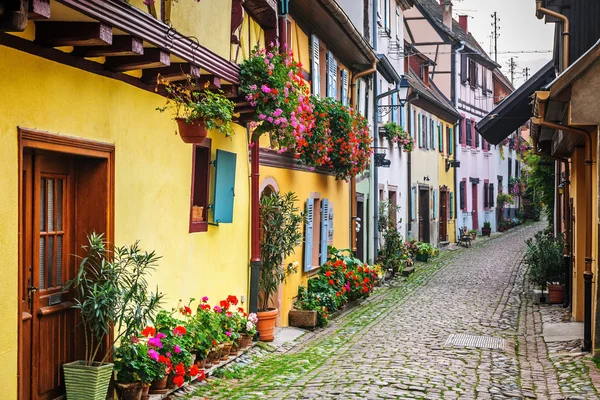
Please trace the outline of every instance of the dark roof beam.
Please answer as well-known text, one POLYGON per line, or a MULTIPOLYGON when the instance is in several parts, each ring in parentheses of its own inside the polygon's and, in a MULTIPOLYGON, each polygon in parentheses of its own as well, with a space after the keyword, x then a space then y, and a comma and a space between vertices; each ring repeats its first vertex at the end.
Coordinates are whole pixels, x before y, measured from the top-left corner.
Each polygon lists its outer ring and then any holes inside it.
POLYGON ((124 72, 142 69, 156 68, 168 66, 170 65, 170 57, 169 53, 161 49, 153 48, 146 48, 143 55, 133 56, 112 57, 108 57, 104 65, 106 69, 118 72, 124 72))
POLYGON ((154 85, 157 83, 159 74, 162 79, 163 79, 169 82, 174 82, 186 80, 188 76, 192 79, 198 78, 201 76, 200 67, 187 63, 174 63, 167 67, 157 68, 152 68, 144 70, 142 76, 142 80, 146 83, 154 85))
POLYGON ((71 54, 85 58, 96 57, 130 56, 138 56, 144 54, 143 42, 142 40, 131 36, 122 35, 120 36, 114 36, 111 45, 105 46, 86 46, 76 47, 71 54))
POLYGON ((107 46, 112 44, 113 36, 111 26, 102 23, 92 22, 53 22, 37 22, 35 28, 35 43, 49 47, 74 46, 107 46))

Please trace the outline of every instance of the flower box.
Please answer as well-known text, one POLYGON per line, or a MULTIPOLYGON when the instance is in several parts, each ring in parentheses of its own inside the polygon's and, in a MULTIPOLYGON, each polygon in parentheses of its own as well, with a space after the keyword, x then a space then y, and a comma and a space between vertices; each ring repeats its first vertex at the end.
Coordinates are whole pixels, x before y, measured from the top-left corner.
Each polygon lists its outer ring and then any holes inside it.
POLYGON ((424 262, 428 262, 429 256, 430 255, 426 253, 424 254, 417 254, 416 256, 416 260, 419 261, 424 262))
POLYGON ((289 325, 294 327, 305 328, 315 328, 317 323, 317 312, 314 310, 290 310, 288 315, 289 317, 289 325))

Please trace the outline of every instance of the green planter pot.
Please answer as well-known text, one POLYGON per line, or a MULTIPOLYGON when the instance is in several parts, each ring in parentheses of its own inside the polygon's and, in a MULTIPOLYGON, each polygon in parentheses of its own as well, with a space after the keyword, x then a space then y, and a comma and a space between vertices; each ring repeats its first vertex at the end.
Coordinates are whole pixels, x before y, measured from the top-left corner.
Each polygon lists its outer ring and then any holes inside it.
POLYGON ((111 363, 87 365, 84 361, 76 361, 63 365, 64 375, 66 390, 67 400, 105 400, 107 395, 109 385, 113 372, 114 365, 111 363))
POLYGON ((417 254, 416 259, 418 261, 424 262, 428 262, 429 256, 428 254, 417 254))

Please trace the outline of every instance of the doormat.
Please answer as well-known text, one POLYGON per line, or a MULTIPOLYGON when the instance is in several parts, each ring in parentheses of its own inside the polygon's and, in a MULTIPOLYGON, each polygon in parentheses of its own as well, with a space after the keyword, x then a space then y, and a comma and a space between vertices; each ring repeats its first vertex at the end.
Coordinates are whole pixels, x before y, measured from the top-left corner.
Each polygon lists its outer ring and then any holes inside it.
POLYGON ((445 346, 450 346, 470 348, 477 348, 496 349, 505 350, 505 340, 501 338, 486 336, 477 336, 462 334, 451 334, 445 342, 445 346))

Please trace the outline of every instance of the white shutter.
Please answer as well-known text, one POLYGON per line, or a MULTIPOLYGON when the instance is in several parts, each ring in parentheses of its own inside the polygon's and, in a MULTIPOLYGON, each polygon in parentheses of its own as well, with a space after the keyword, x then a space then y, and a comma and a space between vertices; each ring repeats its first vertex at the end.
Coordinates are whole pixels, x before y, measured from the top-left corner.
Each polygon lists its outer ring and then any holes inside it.
POLYGON ((327 262, 328 248, 328 238, 329 234, 328 230, 329 220, 329 208, 327 199, 323 199, 321 203, 321 226, 320 237, 320 264, 322 265, 327 262))
POLYGON ((427 117, 426 122, 426 126, 424 127, 425 131, 426 141, 426 149, 429 150, 430 148, 430 131, 431 121, 429 117, 427 117))
POLYGON ((311 35, 312 43, 311 49, 312 51, 311 56, 312 54, 312 69, 311 73, 312 83, 312 93, 316 96, 320 96, 320 66, 319 57, 320 53, 319 46, 319 39, 315 35, 311 35))
POLYGON ((342 68, 341 73, 341 101, 344 106, 348 106, 348 71, 342 68))
POLYGON ((416 212, 417 212, 416 208, 416 204, 417 188, 413 186, 412 188, 411 205, 411 220, 416 220, 416 212))
POLYGON ((337 98, 337 62, 335 58, 331 52, 327 52, 327 97, 335 99, 337 98))
POLYGON ((328 244, 333 246, 334 230, 334 224, 333 226, 334 218, 334 214, 333 203, 332 203, 328 201, 328 215, 329 219, 328 226, 328 244))
POLYGON ((433 192, 433 218, 436 219, 438 218, 438 213, 437 194, 437 189, 434 189, 433 192))
POLYGON ((306 205, 305 226, 305 235, 304 258, 304 271, 310 271, 312 268, 312 260, 313 238, 313 231, 314 209, 314 199, 307 199, 306 205))

